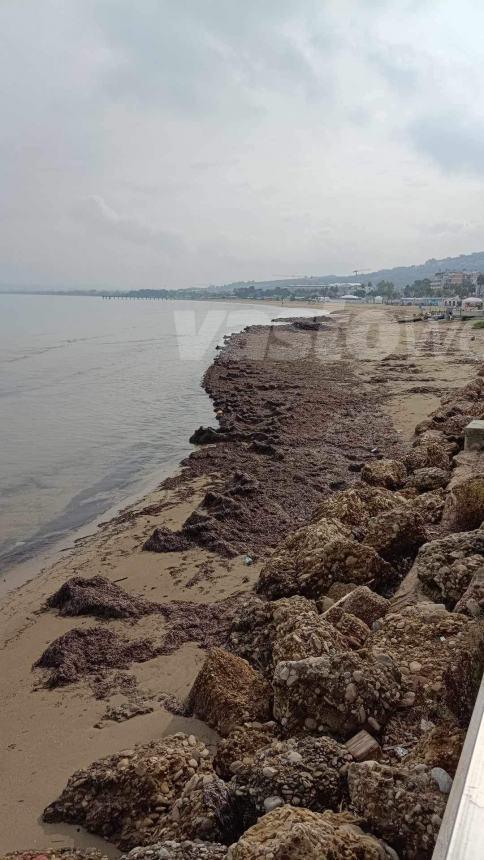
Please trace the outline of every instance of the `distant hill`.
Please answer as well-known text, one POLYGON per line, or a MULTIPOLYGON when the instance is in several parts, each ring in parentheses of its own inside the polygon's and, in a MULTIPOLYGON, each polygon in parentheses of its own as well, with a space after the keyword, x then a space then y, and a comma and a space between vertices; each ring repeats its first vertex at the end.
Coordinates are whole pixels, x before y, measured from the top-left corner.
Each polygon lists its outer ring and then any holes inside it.
POLYGON ((276 287, 284 287, 289 288, 297 286, 309 287, 319 284, 328 284, 336 282, 349 283, 357 280, 365 282, 371 281, 375 284, 382 280, 390 281, 399 289, 418 280, 433 276, 439 270, 474 271, 480 271, 484 273, 484 251, 465 255, 440 259, 430 259, 421 264, 410 266, 402 266, 358 274, 342 275, 333 274, 300 278, 282 279, 270 281, 259 281, 237 282, 209 288, 211 292, 223 292, 241 287, 247 287, 252 285, 258 289, 272 289, 276 287))

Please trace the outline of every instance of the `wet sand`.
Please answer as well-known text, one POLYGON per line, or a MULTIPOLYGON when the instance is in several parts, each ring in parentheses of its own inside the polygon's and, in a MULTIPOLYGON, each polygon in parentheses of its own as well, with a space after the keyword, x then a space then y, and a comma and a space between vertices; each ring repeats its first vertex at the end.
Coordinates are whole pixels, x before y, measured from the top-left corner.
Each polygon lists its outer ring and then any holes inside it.
POLYGON ((182 703, 205 656, 195 643, 186 643, 178 650, 129 667, 120 674, 133 677, 134 693, 111 670, 105 674, 106 697, 96 698, 92 678, 51 690, 42 686, 43 672, 30 668, 53 639, 73 628, 103 627, 135 641, 145 637, 161 645, 170 625, 160 614, 149 614, 135 621, 61 617, 54 611, 40 611, 46 599, 70 577, 100 575, 117 582, 128 592, 162 604, 177 600, 207 605, 249 590, 258 577, 262 560, 285 534, 309 517, 318 500, 358 478, 358 468, 376 447, 383 454, 396 454, 409 444, 416 422, 429 414, 444 391, 466 383, 484 354, 484 334, 463 323, 399 325, 393 320, 401 308, 341 311, 319 332, 284 326, 272 335, 260 327, 232 338, 228 347, 206 374, 205 384, 219 411, 220 430, 229 437, 216 445, 203 446, 189 458, 180 474, 81 541, 41 574, 6 596, 0 606, 1 628, 0 720, 2 788, 0 802, 0 850, 106 844, 74 826, 42 824, 41 810, 58 795, 72 772, 100 756, 180 730, 192 732, 211 743, 216 735, 198 720, 172 714, 159 701, 167 693, 182 703), (186 533, 186 521, 193 513, 209 527, 190 533, 190 547, 178 553, 142 552, 142 545, 156 527, 186 533), (119 723, 103 719, 108 707, 129 706, 142 700, 154 709, 119 723), (234 472, 243 472, 257 482, 255 492, 234 495, 234 472), (256 561, 247 566, 244 554, 251 553, 256 561), (221 541, 237 554, 225 552, 221 541))

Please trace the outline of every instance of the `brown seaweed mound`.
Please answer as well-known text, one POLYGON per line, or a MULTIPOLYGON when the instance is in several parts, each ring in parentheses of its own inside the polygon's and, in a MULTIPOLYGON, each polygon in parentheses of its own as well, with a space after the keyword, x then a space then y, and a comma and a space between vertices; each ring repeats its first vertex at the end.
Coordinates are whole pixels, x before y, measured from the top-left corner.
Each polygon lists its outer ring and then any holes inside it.
POLYGON ((68 579, 46 602, 46 606, 50 608, 58 608, 60 616, 74 616, 89 615, 102 618, 137 618, 149 613, 158 611, 158 607, 142 598, 127 593, 117 585, 104 577, 98 575, 91 578, 85 578, 78 576, 68 579))
POLYGON ((52 688, 73 683, 86 676, 106 668, 127 668, 134 662, 144 662, 158 655, 159 651, 150 640, 145 639, 131 642, 120 637, 111 630, 103 628, 78 629, 74 628, 53 641, 34 664, 33 668, 51 669, 44 686, 52 688))

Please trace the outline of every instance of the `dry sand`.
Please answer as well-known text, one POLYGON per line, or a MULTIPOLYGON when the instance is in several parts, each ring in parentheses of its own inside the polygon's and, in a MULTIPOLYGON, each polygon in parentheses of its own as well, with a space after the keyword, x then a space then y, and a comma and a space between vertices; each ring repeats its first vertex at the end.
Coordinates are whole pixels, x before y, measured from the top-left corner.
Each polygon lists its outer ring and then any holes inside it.
MULTIPOLYGON (((107 623, 88 618, 61 618, 52 611, 39 612, 47 597, 72 575, 87 577, 99 574, 119 583, 124 589, 153 601, 187 600, 201 603, 212 602, 249 589, 258 577, 260 562, 248 567, 240 556, 228 561, 197 547, 181 553, 154 554, 141 551, 141 546, 156 525, 178 529, 202 499, 209 483, 203 476, 174 488, 163 487, 130 508, 130 516, 118 518, 78 542, 76 546, 29 582, 4 597, 1 606, 0 736, 1 740, 0 851, 67 846, 106 846, 104 842, 71 825, 44 825, 40 818, 43 808, 57 796, 73 771, 106 754, 180 730, 193 732, 211 743, 217 736, 196 719, 173 715, 156 702, 163 692, 184 699, 205 656, 193 642, 175 652, 129 668, 145 696, 156 704, 155 710, 120 723, 101 720, 108 705, 118 705, 130 698, 118 692, 103 700, 96 699, 88 682, 51 690, 39 686, 40 674, 30 668, 51 640, 72 628, 107 623)), ((443 391, 467 382, 484 354, 484 332, 475 331, 466 323, 419 323, 411 327, 392 322, 402 309, 380 309, 376 318, 374 309, 341 311, 337 318, 341 334, 345 336, 344 357, 350 355, 361 386, 371 391, 377 385, 383 408, 404 442, 410 441, 415 424, 434 409, 443 391)), ((109 627, 136 639, 146 635, 159 642, 166 624, 159 615, 148 615, 136 623, 110 620, 109 627)), ((319 337, 315 346, 315 359, 327 360, 330 338, 319 337)), ((7 579, 15 584, 15 571, 10 571, 7 579)), ((331 342, 332 359, 335 355, 335 342, 331 342)), ((115 848, 107 849, 115 857, 115 848)))

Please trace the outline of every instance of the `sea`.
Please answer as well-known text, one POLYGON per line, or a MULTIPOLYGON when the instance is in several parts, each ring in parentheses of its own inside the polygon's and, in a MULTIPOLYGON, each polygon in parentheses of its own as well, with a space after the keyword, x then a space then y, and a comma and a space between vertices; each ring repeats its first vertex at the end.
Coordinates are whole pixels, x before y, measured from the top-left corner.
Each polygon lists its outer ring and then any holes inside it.
POLYGON ((70 537, 81 528, 159 485, 193 449, 188 440, 195 427, 215 423, 211 401, 201 386, 203 374, 226 336, 254 324, 269 324, 274 317, 313 315, 311 309, 231 302, 108 299, 86 296, 2 294, 0 298, 0 574, 70 537))

